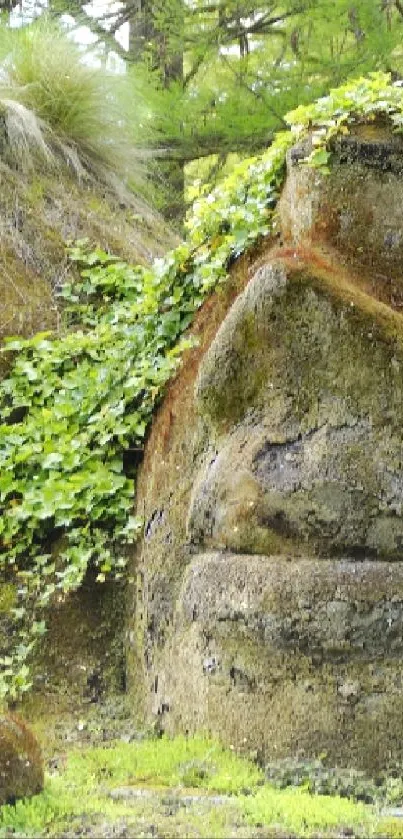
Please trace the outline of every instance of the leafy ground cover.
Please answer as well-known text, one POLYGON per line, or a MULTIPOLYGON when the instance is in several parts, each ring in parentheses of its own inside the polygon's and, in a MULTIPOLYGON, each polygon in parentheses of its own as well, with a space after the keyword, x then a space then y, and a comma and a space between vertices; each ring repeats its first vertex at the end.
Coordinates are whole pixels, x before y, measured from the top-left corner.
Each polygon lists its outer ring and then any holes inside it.
POLYGON ((60 758, 59 769, 48 774, 45 789, 41 795, 0 808, 0 837, 122 836, 127 837, 218 837, 345 836, 369 837, 384 835, 403 836, 399 820, 382 821, 376 808, 339 797, 313 795, 302 789, 290 788, 280 791, 266 781, 263 771, 250 761, 221 746, 215 741, 199 737, 188 738, 181 736, 173 739, 147 739, 134 743, 112 742, 108 748, 86 746, 60 758))

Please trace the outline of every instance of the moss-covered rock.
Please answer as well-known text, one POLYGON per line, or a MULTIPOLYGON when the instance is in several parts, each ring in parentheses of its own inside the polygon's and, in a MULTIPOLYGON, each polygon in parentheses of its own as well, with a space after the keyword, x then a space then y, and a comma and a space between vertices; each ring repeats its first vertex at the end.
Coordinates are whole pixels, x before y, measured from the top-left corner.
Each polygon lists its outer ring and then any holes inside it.
POLYGON ((125 700, 124 625, 126 600, 125 585, 122 581, 95 582, 95 572, 88 572, 80 588, 55 604, 46 616, 47 630, 30 662, 32 687, 19 702, 18 709, 39 736, 45 753, 50 756, 68 743, 102 739, 105 731, 116 728, 119 735, 119 720, 123 713, 122 726, 130 726, 126 719, 131 715, 124 706, 125 700))
POLYGON ((0 713, 0 805, 13 802, 18 799, 34 795, 42 791, 44 780, 43 765, 39 746, 34 736, 22 720, 13 714, 0 713))
POLYGON ((282 235, 285 241, 300 247, 311 246, 326 248, 329 257, 333 254, 338 264, 345 264, 354 274, 354 282, 369 293, 397 308, 401 308, 403 293, 401 267, 403 255, 403 140, 400 134, 392 133, 389 125, 379 120, 374 123, 357 125, 352 133, 334 143, 330 173, 324 174, 299 162, 303 149, 293 148, 288 155, 288 175, 278 207, 282 235))
POLYGON ((389 762, 391 752, 401 762, 403 755, 400 743, 401 683, 398 661, 401 657, 402 595, 402 568, 388 563, 300 557, 243 555, 218 552, 195 557, 185 575, 177 605, 174 641, 165 651, 170 664, 159 673, 166 708, 165 725, 169 732, 177 728, 193 731, 206 727, 227 741, 264 755, 270 760, 294 754, 313 757, 325 752, 331 764, 358 764, 371 771, 389 762))
POLYGON ((402 453, 403 399, 403 322, 397 299, 378 283, 380 264, 398 287, 397 262, 386 259, 387 239, 379 230, 382 213, 385 230, 401 230, 400 204, 385 201, 389 189, 403 198, 401 172, 391 166, 394 149, 381 149, 382 166, 375 165, 359 137, 353 156, 340 154, 328 179, 289 160, 290 172, 280 206, 281 246, 268 248, 243 277, 236 300, 213 298, 197 322, 203 344, 189 355, 154 422, 140 478, 138 508, 146 521, 144 538, 133 561, 134 588, 129 629, 129 676, 141 708, 166 731, 206 729, 220 734, 227 743, 243 745, 274 758, 293 754, 313 758, 326 751, 330 764, 352 764, 372 772, 403 758, 401 671, 403 507, 402 453), (341 217, 345 201, 351 206, 351 227, 333 237, 331 215, 341 217), (365 230, 365 211, 381 194, 383 205, 373 210, 374 228, 365 230), (350 256, 359 239, 365 244, 365 261, 360 250, 350 256), (354 194, 361 182, 364 193, 354 194))

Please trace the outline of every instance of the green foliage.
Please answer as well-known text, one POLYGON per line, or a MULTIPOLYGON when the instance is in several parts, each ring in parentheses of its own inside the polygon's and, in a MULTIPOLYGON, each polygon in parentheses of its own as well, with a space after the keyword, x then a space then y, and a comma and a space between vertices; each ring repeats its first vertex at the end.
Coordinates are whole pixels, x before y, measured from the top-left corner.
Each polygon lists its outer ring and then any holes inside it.
MULTIPOLYGON (((8 148, 2 150, 2 155, 21 166, 32 167, 39 159, 47 165, 56 165, 61 159, 80 176, 86 171, 95 171, 98 176, 112 171, 124 175, 139 170, 139 160, 133 148, 133 127, 139 118, 132 103, 129 108, 128 82, 125 78, 86 63, 83 53, 56 24, 43 18, 28 27, 12 29, 0 24, 0 108, 4 116, 8 148)), ((136 98, 137 112, 141 102, 136 98)), ((135 93, 131 90, 132 101, 135 93)))
POLYGON ((170 800, 171 808, 177 806, 183 794, 198 795, 208 804, 209 794, 230 796, 218 804, 216 797, 204 812, 203 823, 196 820, 190 804, 186 803, 186 823, 171 835, 215 836, 249 835, 251 826, 259 825, 290 835, 306 836, 335 834, 335 829, 349 831, 348 835, 363 836, 379 835, 379 822, 374 809, 336 798, 313 796, 302 790, 277 790, 264 781, 263 773, 249 761, 236 755, 213 740, 197 736, 188 738, 181 736, 173 739, 163 738, 128 744, 117 742, 110 748, 84 748, 69 754, 65 768, 60 775, 47 780, 44 792, 30 800, 0 808, 0 836, 21 835, 25 836, 62 835, 75 824, 77 836, 88 822, 95 828, 101 816, 103 826, 110 823, 117 825, 119 817, 124 816, 126 825, 135 817, 126 835, 138 835, 138 828, 148 800, 153 824, 157 822, 159 835, 171 834, 172 822, 166 822, 166 803, 170 800), (114 800, 110 795, 123 787, 129 790, 128 798, 120 804, 118 795, 114 800), (144 790, 152 796, 150 800, 147 796, 130 797, 131 791, 144 790), (157 806, 161 798, 165 804, 161 821, 157 806), (222 810, 222 820, 213 818, 222 810))
MULTIPOLYGON (((146 182, 154 203, 171 218, 183 219, 183 167, 190 162, 212 155, 219 156, 206 183, 214 185, 218 171, 222 174, 228 154, 250 155, 267 147, 275 132, 284 128, 284 115, 298 104, 307 104, 347 79, 375 70, 402 72, 402 42, 403 6, 394 0, 336 0, 272 0, 269 4, 261 0, 195 0, 185 3, 181 0, 144 0, 140 3, 119 3, 112 12, 108 3, 92 17, 82 0, 53 0, 49 7, 53 14, 74 16, 77 25, 87 25, 108 51, 117 52, 122 61, 135 70, 129 83, 138 109, 139 96, 146 104, 133 129, 134 142, 155 151, 147 163, 154 189, 146 182), (129 28, 129 52, 114 38, 122 23, 129 28)), ((37 12, 42 11, 43 3, 30 0, 37 12)), ((14 7, 17 0, 8 0, 14 7)))
POLYGON ((301 790, 289 789, 280 792, 266 785, 254 795, 243 798, 243 809, 247 822, 252 825, 279 825, 288 835, 300 837, 312 837, 334 835, 337 828, 341 831, 347 830, 350 835, 359 836, 371 837, 379 835, 379 825, 370 810, 366 806, 337 797, 313 796, 301 790))
MULTIPOLYGON (((4 506, 0 527, 2 546, 9 572, 18 576, 20 604, 14 611, 18 641, 15 654, 29 654, 33 635, 43 632, 43 625, 36 612, 80 583, 91 560, 99 570, 99 579, 112 570, 119 574, 125 562, 122 550, 115 549, 117 544, 132 540, 141 525, 130 513, 133 502, 133 480, 123 473, 123 452, 141 447, 154 405, 163 386, 176 369, 183 345, 173 348, 189 318, 188 300, 173 307, 155 275, 144 269, 132 269, 112 261, 113 273, 106 264, 103 272, 123 284, 129 275, 142 288, 133 302, 128 285, 128 296, 109 309, 100 305, 96 324, 91 332, 75 331, 53 339, 43 333, 28 341, 18 339, 8 342, 7 350, 17 354, 11 378, 1 384, 3 424, 0 428, 1 495, 4 506), (13 421, 16 412, 23 415, 22 421, 13 421)), ((3 661, 5 679, 14 674, 15 689, 19 688, 25 674, 7 654, 3 661)))
MULTIPOLYGON (((402 70, 402 15, 394 2, 375 3, 371 0, 313 0, 260 2, 256 0, 220 0, 213 3, 197 0, 184 4, 174 0, 143 4, 140 10, 131 12, 130 25, 135 33, 142 26, 145 32, 143 39, 134 39, 128 59, 140 70, 141 82, 150 103, 155 136, 144 140, 164 150, 164 157, 154 160, 153 168, 163 206, 178 189, 177 179, 171 176, 180 162, 184 164, 217 154, 210 178, 205 167, 199 167, 204 184, 214 185, 218 173, 223 174, 228 154, 252 154, 267 147, 275 132, 284 128, 284 115, 298 104, 307 104, 348 79, 375 70, 402 70), (166 78, 166 65, 176 67, 176 73, 166 78), (144 60, 142 69, 138 62, 142 55, 144 60)), ((192 179, 188 168, 185 179, 192 179)))
POLYGON ((14 696, 29 686, 27 660, 34 644, 44 631, 43 609, 79 585, 89 565, 97 567, 100 581, 109 573, 121 574, 125 564, 124 544, 134 540, 142 524, 131 516, 134 492, 134 475, 127 462, 141 450, 152 414, 166 384, 178 368, 182 351, 192 343, 181 338, 210 290, 226 279, 229 262, 270 232, 278 194, 284 176, 286 150, 313 129, 314 149, 307 162, 327 170, 332 139, 360 119, 371 120, 385 111, 398 131, 403 119, 403 92, 384 74, 376 74, 342 87, 306 110, 299 109, 290 115, 291 131, 281 133, 263 156, 239 164, 228 178, 209 195, 198 200, 187 223, 188 239, 152 268, 131 267, 100 250, 91 250, 82 242, 69 251, 81 271, 81 281, 62 290, 66 303, 66 328, 59 336, 40 334, 31 339, 10 339, 4 351, 16 355, 12 373, 0 386, 2 421, 0 428, 0 501, 3 507, 0 522, 0 562, 7 575, 18 584, 18 602, 13 611, 15 622, 14 647, 3 655, 2 694, 14 696))
POLYGON ((349 127, 357 122, 371 122, 381 115, 388 117, 394 129, 401 131, 403 124, 402 102, 403 98, 401 83, 391 84, 389 74, 379 72, 346 84, 334 90, 327 96, 308 106, 299 107, 286 116, 297 135, 309 130, 312 139, 313 151, 307 161, 312 164, 321 166, 327 164, 329 156, 327 149, 335 136, 348 132, 349 127))

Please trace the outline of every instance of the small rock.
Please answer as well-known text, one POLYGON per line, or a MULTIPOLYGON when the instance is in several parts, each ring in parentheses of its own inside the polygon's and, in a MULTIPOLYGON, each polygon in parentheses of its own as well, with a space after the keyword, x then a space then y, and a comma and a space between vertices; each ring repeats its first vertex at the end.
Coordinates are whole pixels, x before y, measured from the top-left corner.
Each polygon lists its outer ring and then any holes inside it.
POLYGON ((360 687, 359 682, 347 681, 338 686, 338 692, 341 697, 346 700, 351 702, 356 701, 360 692, 360 687))
POLYGON ((215 673, 218 667, 219 667, 219 663, 216 657, 212 656, 213 657, 207 658, 203 661, 203 672, 209 674, 215 673))
POLYGON ((31 796, 40 792, 43 788, 44 780, 43 763, 40 748, 34 736, 22 720, 13 714, 0 713, 0 804, 11 803, 20 798, 31 796))

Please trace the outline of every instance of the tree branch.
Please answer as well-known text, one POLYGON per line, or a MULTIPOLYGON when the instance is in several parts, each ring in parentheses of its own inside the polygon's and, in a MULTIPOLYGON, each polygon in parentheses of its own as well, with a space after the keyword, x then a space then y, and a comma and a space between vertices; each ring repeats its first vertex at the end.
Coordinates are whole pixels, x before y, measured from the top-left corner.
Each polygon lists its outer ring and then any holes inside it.
MULTIPOLYGON (((72 16, 78 25, 83 25, 88 27, 97 38, 98 42, 102 42, 108 47, 119 55, 122 59, 127 60, 127 53, 115 38, 113 33, 104 28, 98 19, 94 18, 86 12, 79 0, 69 0, 64 5, 64 11, 72 16)), ((52 15, 58 19, 60 16, 60 8, 56 9, 49 8, 52 15)))
POLYGON ((246 136, 230 138, 223 133, 202 137, 196 137, 191 141, 181 140, 177 138, 167 139, 165 147, 160 146, 153 149, 151 157, 167 161, 180 161, 185 164, 194 160, 216 154, 220 155, 232 153, 253 154, 270 146, 273 141, 273 135, 263 131, 259 134, 254 133, 246 136))

